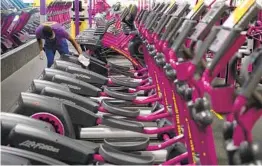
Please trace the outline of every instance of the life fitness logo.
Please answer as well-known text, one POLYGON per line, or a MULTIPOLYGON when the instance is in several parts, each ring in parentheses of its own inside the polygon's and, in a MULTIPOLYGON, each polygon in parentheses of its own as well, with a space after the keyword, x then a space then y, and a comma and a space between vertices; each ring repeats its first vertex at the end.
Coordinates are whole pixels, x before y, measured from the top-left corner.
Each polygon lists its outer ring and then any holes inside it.
POLYGON ((25 141, 20 143, 19 146, 27 147, 28 148, 32 149, 36 149, 48 151, 52 152, 59 153, 60 149, 54 147, 49 145, 47 145, 43 143, 38 143, 34 141, 28 140, 25 141))

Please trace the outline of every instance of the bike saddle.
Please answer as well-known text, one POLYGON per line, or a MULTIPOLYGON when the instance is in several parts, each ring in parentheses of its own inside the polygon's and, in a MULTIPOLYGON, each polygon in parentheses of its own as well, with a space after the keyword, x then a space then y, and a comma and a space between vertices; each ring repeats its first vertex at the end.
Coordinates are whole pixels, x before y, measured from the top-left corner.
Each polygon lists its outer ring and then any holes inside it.
POLYGON ((111 87, 104 87, 104 92, 110 96, 110 97, 126 100, 131 101, 135 99, 136 99, 137 95, 138 94, 132 93, 133 94, 129 93, 126 93, 113 90, 111 87))
POLYGON ((104 114, 102 120, 102 124, 109 126, 113 128, 117 128, 125 130, 133 131, 136 132, 143 133, 144 129, 144 127, 143 123, 139 122, 133 121, 122 119, 112 117, 112 115, 110 115, 104 114))
POLYGON ((149 144, 150 137, 134 137, 136 138, 131 137, 129 138, 108 138, 104 139, 104 145, 106 145, 118 150, 123 151, 142 151, 146 150, 146 149, 149 144))
POLYGON ((103 99, 101 103, 104 108, 110 113, 116 115, 124 116, 125 117, 136 118, 140 113, 140 111, 138 110, 131 110, 124 108, 118 107, 120 106, 116 106, 110 103, 110 99, 103 99))
POLYGON ((152 165, 155 159, 155 158, 153 155, 143 156, 139 152, 133 153, 128 153, 119 151, 109 146, 104 145, 100 145, 99 152, 103 157, 105 160, 113 164, 126 165, 152 165))

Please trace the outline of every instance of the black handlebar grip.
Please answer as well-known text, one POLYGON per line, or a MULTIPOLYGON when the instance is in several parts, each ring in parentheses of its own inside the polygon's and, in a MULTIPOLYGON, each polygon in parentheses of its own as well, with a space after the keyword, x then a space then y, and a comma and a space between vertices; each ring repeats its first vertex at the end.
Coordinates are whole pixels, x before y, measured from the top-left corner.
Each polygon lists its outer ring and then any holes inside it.
POLYGON ((176 17, 172 17, 169 22, 167 26, 166 30, 164 34, 161 38, 163 40, 170 40, 174 34, 177 30, 178 28, 177 24, 179 23, 182 18, 178 21, 177 22, 178 18, 176 17))
POLYGON ((143 10, 142 13, 137 20, 138 23, 140 24, 146 12, 146 10, 143 10))
POLYGON ((258 65, 252 73, 248 80, 244 83, 243 87, 240 93, 244 95, 244 96, 248 98, 251 97, 252 93, 253 93, 255 88, 259 83, 261 79, 262 75, 262 51, 258 51, 260 52, 255 52, 252 54, 259 54, 256 56, 258 56, 256 61, 258 65))
POLYGON ((163 14, 160 19, 157 25, 154 30, 154 32, 157 32, 158 30, 164 22, 167 17, 167 15, 165 14, 163 14))
POLYGON ((157 3, 153 8, 153 9, 151 10, 156 11, 160 5, 160 3, 157 3))
POLYGON ((159 6, 155 11, 155 12, 159 12, 165 7, 165 3, 163 1, 163 3, 159 5, 159 6))
MULTIPOLYGON (((208 68, 210 72, 214 72, 213 71, 220 61, 226 54, 225 53, 239 35, 242 31, 242 29, 240 28, 233 28, 229 30, 227 29, 221 29, 218 33, 218 35, 224 33, 223 31, 230 31, 226 38, 223 40, 223 44, 222 44, 219 46, 221 47, 217 46, 217 41, 222 40, 217 38, 212 42, 211 46, 216 45, 217 47, 216 46, 217 52, 216 50, 215 55, 211 63, 207 68, 208 68)), ((210 50, 210 47, 209 48, 210 50)))
POLYGON ((172 49, 176 51, 174 52, 178 51, 178 50, 184 42, 187 37, 191 33, 193 28, 197 23, 197 21, 193 20, 186 20, 182 28, 182 30, 179 34, 172 46, 172 49))
POLYGON ((212 42, 213 42, 216 37, 216 36, 220 29, 220 27, 216 26, 214 27, 213 27, 211 31, 208 36, 207 36, 205 40, 197 50, 196 52, 197 52, 192 61, 192 63, 196 65, 199 64, 202 58, 205 54, 207 52, 208 48, 212 42))
POLYGON ((170 20, 172 16, 170 15, 163 15, 160 21, 159 22, 158 26, 155 31, 157 34, 160 34, 165 26, 167 25, 170 20))
POLYGON ((173 28, 166 40, 170 42, 171 42, 172 38, 177 34, 177 32, 183 24, 183 23, 185 20, 185 18, 183 17, 179 19, 175 25, 175 28, 173 28))
POLYGON ((140 21, 142 14, 143 16, 144 10, 141 10, 137 16, 135 20, 136 21, 140 21))
POLYGON ((166 5, 165 3, 165 5, 161 11, 159 12, 163 13, 167 10, 170 5, 168 2, 166 5))
POLYGON ((148 28, 148 27, 152 22, 152 21, 157 14, 158 13, 152 12, 151 12, 149 17, 147 18, 146 23, 146 28, 148 28))
POLYGON ((175 13, 176 9, 177 11, 178 6, 175 2, 169 9, 167 12, 167 14, 171 14, 175 13))
POLYGON ((148 26, 151 22, 151 21, 156 13, 154 12, 150 12, 150 13, 146 19, 145 22, 145 27, 149 27, 148 26))
POLYGON ((161 14, 159 13, 157 13, 152 20, 148 26, 148 29, 152 29, 152 28, 155 24, 156 22, 157 24, 157 21, 161 14))
POLYGON ((145 11, 143 16, 141 20, 141 23, 144 24, 149 14, 149 11, 145 11))

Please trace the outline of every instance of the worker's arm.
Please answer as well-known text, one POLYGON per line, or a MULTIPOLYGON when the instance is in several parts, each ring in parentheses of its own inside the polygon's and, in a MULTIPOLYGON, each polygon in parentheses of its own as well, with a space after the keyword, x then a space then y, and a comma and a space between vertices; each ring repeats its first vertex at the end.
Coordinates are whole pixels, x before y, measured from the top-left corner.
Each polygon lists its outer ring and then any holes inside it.
POLYGON ((84 56, 82 55, 82 51, 80 47, 73 38, 69 35, 68 40, 70 41, 77 51, 79 56, 78 59, 78 60, 83 66, 88 67, 89 63, 90 65, 90 60, 84 56))
POLYGON ((39 46, 40 52, 39 56, 42 61, 44 56, 43 43, 41 38, 37 38, 37 41, 39 46))
POLYGON ((42 39, 38 38, 37 37, 37 41, 39 46, 40 51, 44 50, 43 49, 43 44, 42 39))
POLYGON ((70 34, 68 39, 72 44, 77 51, 79 56, 81 53, 82 55, 82 51, 80 47, 72 37, 72 35, 71 37, 70 34))

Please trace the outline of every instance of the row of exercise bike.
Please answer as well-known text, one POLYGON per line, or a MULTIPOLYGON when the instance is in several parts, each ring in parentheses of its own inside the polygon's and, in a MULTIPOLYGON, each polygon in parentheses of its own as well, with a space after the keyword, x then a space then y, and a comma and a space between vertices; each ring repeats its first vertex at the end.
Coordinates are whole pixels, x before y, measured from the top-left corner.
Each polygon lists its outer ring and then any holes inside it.
POLYGON ((69 29, 71 25, 70 25, 71 23, 70 10, 72 6, 72 2, 66 1, 52 1, 47 7, 46 16, 47 14, 47 20, 53 22, 51 21, 57 22, 62 25, 67 29, 69 29))
POLYGON ((30 39, 30 35, 35 34, 35 30, 40 24, 40 19, 39 10, 34 8, 28 8, 28 7, 24 5, 22 1, 8 1, 5 0, 1 1, 1 53, 4 53, 25 43, 30 39))
POLYGON ((262 146, 253 141, 251 131, 255 124, 260 118, 262 114, 261 107, 262 100, 260 84, 262 73, 262 50, 258 47, 249 55, 252 65, 252 71, 248 71, 246 63, 242 63, 239 71, 238 64, 242 57, 237 54, 239 49, 245 44, 247 35, 244 31, 257 25, 252 23, 257 14, 262 8, 261 2, 254 0, 245 0, 241 6, 229 13, 230 7, 223 1, 208 3, 200 0, 191 11, 188 3, 179 4, 175 3, 171 5, 163 3, 156 4, 151 11, 141 10, 138 15, 136 6, 132 6, 124 10, 119 19, 123 24, 123 31, 111 34, 107 30, 117 20, 110 20, 106 26, 85 31, 85 41, 80 43, 82 47, 88 50, 93 54, 99 54, 106 47, 118 52, 129 60, 134 65, 133 69, 100 60, 89 55, 90 61, 88 68, 83 68, 74 56, 56 60, 52 68, 45 68, 40 78, 35 79, 27 92, 22 92, 16 104, 6 113, 1 113, 1 124, 2 144, 1 149, 2 163, 36 164, 105 165, 185 165, 189 164, 214 165, 218 164, 211 124, 213 120, 213 110, 225 116, 226 120, 223 134, 229 164, 250 164, 261 165, 262 158, 262 146), (213 55, 212 61, 208 64, 205 57, 209 54, 213 55), (94 140, 85 141, 97 137, 103 139, 102 143, 98 143, 94 140), (155 122, 153 127, 145 122, 155 122), (143 54, 143 60, 137 54, 143 54), (151 111, 144 111, 144 106, 151 111), (220 73, 227 72, 225 76, 220 73))
MULTIPOLYGON (((40 25, 40 16, 39 9, 35 8, 25 8, 20 8, 14 5, 13 1, 9 1, 3 0, 1 3, 1 53, 5 53, 29 41, 32 38, 29 36, 34 36, 36 28, 40 25), (16 11, 12 10, 15 9, 16 11)), ((47 7, 47 21, 54 21, 59 23, 67 29, 71 28, 70 27, 71 19, 70 14, 70 10, 73 2, 65 2, 55 1, 50 3, 47 7)), ((24 2, 17 1, 17 3, 22 4, 24 2)))

